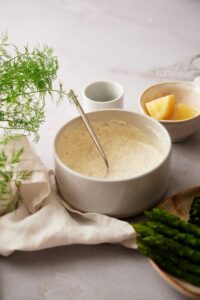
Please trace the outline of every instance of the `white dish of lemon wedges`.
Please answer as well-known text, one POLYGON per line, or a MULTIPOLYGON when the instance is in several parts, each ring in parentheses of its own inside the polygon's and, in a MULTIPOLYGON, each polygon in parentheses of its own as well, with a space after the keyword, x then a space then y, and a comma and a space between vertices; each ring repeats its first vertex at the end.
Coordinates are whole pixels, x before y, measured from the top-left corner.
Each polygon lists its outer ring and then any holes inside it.
POLYGON ((140 107, 143 113, 156 119, 167 129, 170 135, 173 142, 179 142, 184 140, 192 135, 196 130, 200 128, 200 84, 196 79, 192 82, 188 82, 180 81, 161 83, 152 86, 145 90, 142 95, 140 99, 140 107))

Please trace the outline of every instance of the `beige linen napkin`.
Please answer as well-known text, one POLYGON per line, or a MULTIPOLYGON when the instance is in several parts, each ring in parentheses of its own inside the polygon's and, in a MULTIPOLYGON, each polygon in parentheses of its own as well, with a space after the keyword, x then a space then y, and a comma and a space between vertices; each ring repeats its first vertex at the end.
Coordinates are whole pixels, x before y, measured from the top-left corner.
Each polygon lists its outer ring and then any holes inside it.
POLYGON ((23 183, 20 189, 20 193, 22 198, 16 210, 1 217, 0 218, 0 254, 6 256, 16 250, 31 251, 63 245, 80 244, 117 243, 130 248, 136 248, 135 237, 135 233, 131 225, 127 222, 103 215, 95 213, 82 213, 74 209, 61 198, 58 194, 53 171, 48 172, 35 152, 32 145, 27 138, 21 138, 11 142, 6 147, 6 153, 11 153, 13 149, 18 149, 24 146, 24 153, 20 164, 16 167, 16 171, 23 170, 31 170, 32 174, 30 178, 23 183))

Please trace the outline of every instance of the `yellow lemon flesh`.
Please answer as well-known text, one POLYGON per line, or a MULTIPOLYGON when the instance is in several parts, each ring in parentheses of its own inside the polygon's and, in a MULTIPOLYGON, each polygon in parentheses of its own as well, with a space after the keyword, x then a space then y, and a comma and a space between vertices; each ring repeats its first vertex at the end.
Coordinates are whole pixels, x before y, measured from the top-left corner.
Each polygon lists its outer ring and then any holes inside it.
POLYGON ((174 109, 174 95, 168 95, 151 101, 146 103, 146 107, 148 112, 150 116, 158 120, 165 120, 170 119, 174 109))
POLYGON ((199 110, 196 108, 192 106, 182 103, 176 103, 174 106, 174 110, 171 119, 174 120, 183 120, 192 118, 199 114, 199 110))

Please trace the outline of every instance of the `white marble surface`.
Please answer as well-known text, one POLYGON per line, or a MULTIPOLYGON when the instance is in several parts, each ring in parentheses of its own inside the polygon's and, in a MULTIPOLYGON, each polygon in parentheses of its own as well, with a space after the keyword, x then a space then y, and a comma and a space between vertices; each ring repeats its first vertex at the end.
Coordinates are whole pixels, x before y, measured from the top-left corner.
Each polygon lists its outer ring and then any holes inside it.
MULTIPOLYGON (((67 88, 74 88, 80 96, 82 89, 89 81, 100 79, 112 79, 121 83, 125 91, 125 108, 130 110, 139 111, 138 104, 139 96, 143 90, 154 82, 177 79, 191 80, 199 73, 200 61, 196 60, 190 67, 189 60, 200 52, 200 2, 196 0, 141 0, 109 0, 81 0, 70 1, 64 0, 0 0, 0 32, 7 31, 11 40, 18 45, 28 44, 33 45, 38 43, 51 45, 55 50, 60 62, 60 68, 59 77, 67 88)), ((112 245, 86 246, 63 247, 32 253, 16 253, 7 258, 0 258, 0 300, 9 300, 74 299, 116 300, 127 299, 143 300, 158 299, 186 299, 165 283, 151 267, 147 260, 138 253, 121 247, 112 245)), ((200 166, 199 162, 200 144, 200 132, 197 132, 193 137, 184 143, 173 145, 172 166, 171 178, 168 195, 199 184, 200 166)), ((47 113, 46 123, 41 128, 41 140, 36 146, 37 150, 48 168, 52 168, 53 164, 51 148, 54 136, 58 128, 67 120, 77 115, 76 109, 67 102, 57 108, 48 100, 46 109, 47 113)))

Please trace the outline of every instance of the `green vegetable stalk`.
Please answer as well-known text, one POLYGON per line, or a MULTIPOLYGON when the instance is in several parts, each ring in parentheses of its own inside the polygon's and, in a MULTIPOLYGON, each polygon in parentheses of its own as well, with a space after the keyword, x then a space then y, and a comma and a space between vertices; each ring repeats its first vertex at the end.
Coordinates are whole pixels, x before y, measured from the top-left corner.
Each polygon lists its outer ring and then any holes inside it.
POLYGON ((152 210, 144 213, 147 217, 147 221, 142 222, 133 225, 134 228, 138 235, 137 240, 138 247, 141 252, 159 265, 163 270, 196 286, 200 286, 200 229, 197 225, 186 222, 164 210, 159 208, 156 208, 152 210))
POLYGON ((145 236, 149 235, 153 235, 157 233, 172 239, 175 241, 180 242, 186 245, 196 248, 200 250, 200 238, 193 235, 193 234, 185 232, 180 232, 180 230, 179 230, 157 221, 148 221, 138 224, 133 225, 141 235, 145 235, 145 236))
POLYGON ((200 275, 199 271, 200 271, 198 266, 194 264, 192 264, 186 260, 183 260, 168 253, 164 252, 158 252, 154 250, 156 249, 147 246, 142 243, 138 242, 138 246, 141 252, 142 253, 146 256, 150 258, 159 266, 165 271, 170 274, 174 276, 184 280, 196 286, 200 286, 200 275))
POLYGON ((189 216, 190 214, 189 222, 200 226, 200 195, 197 195, 193 200, 189 213, 189 216))
POLYGON ((151 235, 143 237, 138 237, 138 241, 139 241, 143 244, 150 247, 155 247, 153 248, 158 249, 161 251, 168 252, 168 254, 172 253, 184 258, 186 258, 192 261, 200 264, 200 251, 184 245, 171 239, 165 237, 159 234, 153 234, 155 235, 151 235))
POLYGON ((196 236, 200 237, 200 227, 199 227, 194 224, 189 223, 171 214, 165 210, 157 208, 156 208, 151 211, 146 211, 145 214, 149 220, 155 221, 159 221, 172 227, 180 230, 183 232, 185 232, 193 234, 196 236))

